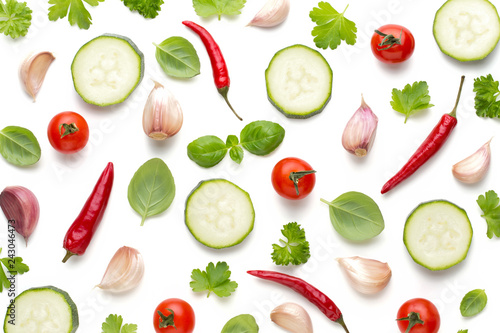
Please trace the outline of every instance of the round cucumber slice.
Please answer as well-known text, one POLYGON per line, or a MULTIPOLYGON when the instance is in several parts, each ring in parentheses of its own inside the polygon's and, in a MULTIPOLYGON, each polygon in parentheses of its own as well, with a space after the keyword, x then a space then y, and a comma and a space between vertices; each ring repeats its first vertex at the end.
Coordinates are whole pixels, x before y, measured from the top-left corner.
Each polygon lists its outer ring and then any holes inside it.
POLYGON ((487 0, 448 0, 436 13, 433 28, 434 37, 442 52, 460 61, 470 61, 479 60, 484 58, 494 50, 500 38, 500 19, 494 5, 487 0))
POLYGON ((290 118, 307 118, 312 116, 321 112, 330 100, 332 88, 332 71, 327 61, 318 51, 303 45, 298 44, 290 46, 279 51, 275 54, 265 72, 266 83, 268 99, 276 108, 286 116, 290 118))
POLYGON ((186 202, 185 215, 185 222, 189 230, 196 239, 203 244, 209 247, 219 249, 233 246, 242 242, 253 229, 255 214, 252 202, 248 193, 231 182, 224 179, 213 179, 202 181, 198 184, 189 195, 186 202))
POLYGON ((409 253, 415 262, 431 270, 443 270, 451 267, 459 263, 466 258, 471 243, 473 232, 470 221, 465 210, 446 200, 437 200, 423 203, 422 203, 413 210, 407 219, 404 229, 404 243, 409 253))

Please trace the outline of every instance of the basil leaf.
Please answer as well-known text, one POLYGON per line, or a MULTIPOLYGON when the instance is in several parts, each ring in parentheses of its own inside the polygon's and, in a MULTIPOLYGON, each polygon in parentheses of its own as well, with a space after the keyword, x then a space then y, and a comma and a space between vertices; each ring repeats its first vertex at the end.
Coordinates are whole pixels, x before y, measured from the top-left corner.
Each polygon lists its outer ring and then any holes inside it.
POLYGON ((219 163, 225 156, 227 151, 227 148, 225 144, 219 137, 207 135, 199 138, 190 143, 187 148, 188 152, 188 157, 193 161, 199 165, 206 168, 212 167, 219 163))
POLYGON ((331 202, 321 199, 321 201, 329 205, 331 223, 337 232, 343 237, 353 241, 363 241, 375 237, 383 231, 384 227, 384 222, 383 217, 377 204, 369 197, 362 193, 352 191, 343 194, 331 202))
POLYGON ((463 317, 469 317, 474 316, 481 312, 485 307, 487 303, 487 296, 484 290, 480 289, 476 289, 467 293, 462 300, 460 304, 460 311, 463 317))
POLYGON ((248 314, 243 314, 232 318, 225 324, 221 332, 222 333, 259 333, 259 328, 254 317, 248 314))
POLYGON ((28 129, 16 126, 9 126, 0 131, 0 154, 10 163, 20 166, 27 166, 35 163, 41 158, 41 150, 38 141, 32 132, 28 129))
POLYGON ((229 154, 232 160, 239 164, 240 164, 243 158, 244 154, 244 152, 242 148, 238 146, 235 146, 230 149, 229 154))
POLYGON ((183 37, 170 37, 158 45, 154 44, 156 47, 156 58, 159 64, 167 75, 182 78, 190 78, 200 74, 200 62, 196 51, 191 43, 183 37))
POLYGON ((252 154, 259 155, 267 155, 276 149, 282 143, 285 133, 284 128, 278 124, 268 121, 255 121, 250 123, 244 127, 240 134, 241 145, 252 154))
POLYGON ((143 225, 146 218, 152 216, 159 214, 166 210, 171 204, 175 196, 175 186, 174 179, 167 165, 160 158, 153 158, 142 165, 135 173, 130 182, 128 189, 128 199, 129 203, 134 210, 142 216, 141 226, 143 225))
POLYGON ((229 148, 233 147, 238 145, 239 143, 238 137, 234 135, 229 135, 227 138, 226 143, 226 147, 229 148))

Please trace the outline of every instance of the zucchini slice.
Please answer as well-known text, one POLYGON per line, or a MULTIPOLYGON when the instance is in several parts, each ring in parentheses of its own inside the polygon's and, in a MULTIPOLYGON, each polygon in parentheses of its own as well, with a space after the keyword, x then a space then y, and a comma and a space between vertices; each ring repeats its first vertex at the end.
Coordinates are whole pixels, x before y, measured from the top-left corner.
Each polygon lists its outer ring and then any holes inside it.
POLYGON ((415 262, 431 270, 443 270, 451 267, 459 263, 466 258, 471 243, 473 232, 470 221, 465 210, 446 200, 437 200, 423 203, 422 203, 413 210, 407 219, 404 229, 404 243, 409 253, 415 262))
POLYGON ((266 83, 268 99, 276 108, 286 116, 290 118, 307 118, 312 116, 321 112, 330 100, 332 88, 332 71, 327 61, 318 51, 303 45, 298 44, 290 46, 279 51, 275 54, 265 72, 266 83))
POLYGON ((105 34, 95 38, 88 42, 79 49, 73 60, 71 67, 73 81, 75 89, 85 102, 99 106, 104 106, 111 105, 123 102, 134 90, 141 81, 144 74, 144 58, 143 54, 129 38, 118 35, 105 34))
POLYGON ((45 287, 32 288, 24 291, 16 297, 10 307, 8 307, 4 323, 4 333, 24 333, 39 332, 62 333, 75 333, 79 325, 79 321, 77 307, 67 292, 52 286, 43 286, 45 287))
POLYGON ((460 61, 470 61, 483 59, 495 48, 500 38, 500 19, 494 5, 487 0, 448 0, 436 13, 433 28, 434 37, 442 52, 460 61))
POLYGON ((231 182, 224 179, 212 179, 200 182, 189 195, 186 202, 185 215, 185 222, 189 230, 196 239, 203 244, 209 247, 219 249, 233 246, 242 242, 253 229, 255 216, 254 208, 252 202, 248 193, 231 182))

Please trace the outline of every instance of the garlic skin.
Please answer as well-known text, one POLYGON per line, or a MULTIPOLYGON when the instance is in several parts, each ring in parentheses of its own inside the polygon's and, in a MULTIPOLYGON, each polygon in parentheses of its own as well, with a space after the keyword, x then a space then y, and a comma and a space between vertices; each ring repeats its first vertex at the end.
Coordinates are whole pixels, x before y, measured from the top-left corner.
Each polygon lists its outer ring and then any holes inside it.
POLYGON ((136 249, 125 246, 119 248, 109 263, 101 282, 97 287, 101 288, 101 289, 115 293, 125 292, 134 288, 139 284, 144 274, 144 264, 142 256, 136 249))
POLYGON ((353 288, 363 294, 374 294, 385 288, 389 282, 392 275, 392 272, 388 264, 373 259, 369 259, 356 256, 353 257, 336 258, 340 265, 346 273, 353 288))
POLYGON ((269 27, 273 27, 278 25, 285 21, 288 16, 290 9, 290 0, 269 0, 248 24, 246 26, 255 26, 268 28, 269 27))
POLYGON ((365 102, 362 95, 361 105, 351 118, 345 128, 342 137, 342 145, 348 152, 359 157, 365 156, 368 152, 373 144, 376 134, 378 119, 367 104, 365 102))
POLYGON ((178 133, 182 126, 183 120, 183 114, 179 103, 175 97, 162 85, 154 80, 155 85, 148 97, 143 114, 143 128, 145 133, 151 138, 157 140, 164 140, 178 133))
POLYGON ((288 302, 280 305, 272 310, 271 315, 270 313, 271 320, 279 326, 290 332, 295 333, 313 333, 312 321, 309 315, 305 309, 301 306, 295 303, 288 302))
POLYGON ((487 142, 473 154, 461 161, 452 166, 452 172, 455 178, 464 183, 471 184, 475 183, 483 179, 490 166, 491 152, 490 147, 490 143, 492 139, 487 142))
POLYGON ((8 186, 0 194, 0 206, 2 210, 9 222, 16 231, 18 233, 23 236, 27 246, 28 239, 38 224, 40 209, 38 201, 35 195, 27 188, 20 186, 8 186))
POLYGON ((36 96, 41 87, 47 72, 51 64, 55 59, 54 55, 50 52, 46 51, 41 51, 43 52, 34 53, 28 56, 23 62, 20 67, 19 74, 22 83, 27 93, 33 98, 33 102, 37 101, 36 100, 36 96))

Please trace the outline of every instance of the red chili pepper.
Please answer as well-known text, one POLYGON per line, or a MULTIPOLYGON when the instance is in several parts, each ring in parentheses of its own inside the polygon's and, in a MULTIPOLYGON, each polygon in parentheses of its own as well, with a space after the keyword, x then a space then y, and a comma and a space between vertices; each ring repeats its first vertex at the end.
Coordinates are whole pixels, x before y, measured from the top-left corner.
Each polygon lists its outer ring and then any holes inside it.
POLYGON ((199 25, 191 21, 182 21, 183 24, 199 35, 206 49, 210 59, 213 72, 214 81, 217 89, 233 112, 239 120, 243 120, 234 110, 229 101, 227 96, 230 84, 230 80, 226 64, 220 48, 208 31, 199 25))
POLYGON ((336 305, 329 297, 312 285, 301 279, 290 275, 272 271, 255 270, 251 270, 246 273, 262 279, 269 280, 288 287, 302 295, 312 303, 331 320, 341 325, 347 333, 349 332, 343 320, 342 314, 340 310, 336 305))
POLYGON ((441 117, 440 121, 403 167, 390 180, 386 182, 381 191, 382 195, 387 192, 404 180, 410 176, 437 152, 444 144, 457 123, 456 112, 462 89, 465 76, 462 76, 458 94, 455 105, 451 113, 445 114, 441 117))
POLYGON ((68 230, 65 236, 63 244, 63 248, 67 250, 66 255, 63 260, 64 264, 71 256, 84 254, 92 238, 94 233, 101 221, 106 208, 113 184, 114 172, 113 163, 109 162, 100 177, 80 213, 68 230))

